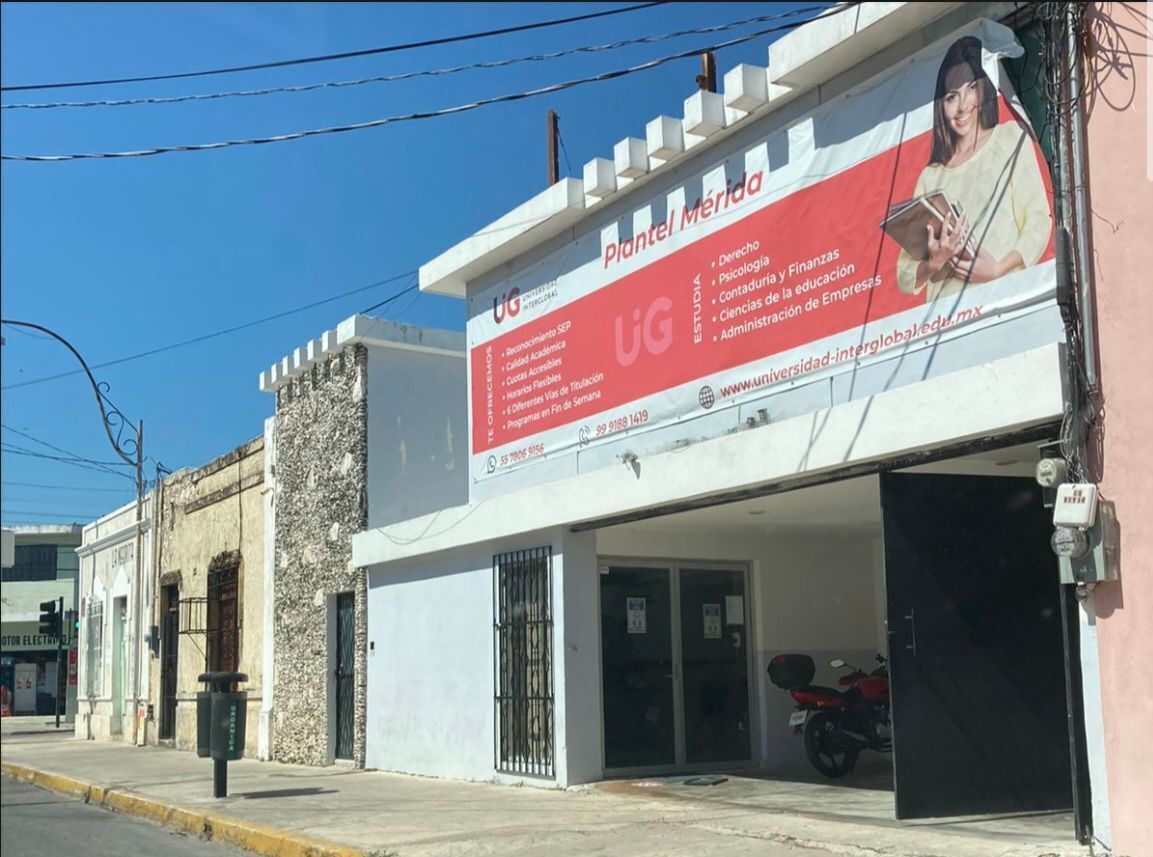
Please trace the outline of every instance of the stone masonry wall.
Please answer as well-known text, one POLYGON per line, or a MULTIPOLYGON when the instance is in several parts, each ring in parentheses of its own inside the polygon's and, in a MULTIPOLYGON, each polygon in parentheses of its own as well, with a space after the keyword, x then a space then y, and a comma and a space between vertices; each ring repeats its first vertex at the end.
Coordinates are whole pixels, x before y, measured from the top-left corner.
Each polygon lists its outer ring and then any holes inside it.
POLYGON ((363 345, 353 345, 277 390, 276 430, 274 681, 273 757, 278 761, 316 765, 330 764, 334 748, 329 740, 329 723, 336 713, 329 711, 329 603, 337 593, 354 592, 356 613, 355 660, 355 765, 364 766, 366 667, 366 578, 351 565, 351 536, 367 526, 367 354, 363 345))
MULTIPOLYGON (((208 594, 207 579, 212 562, 222 555, 239 554, 239 671, 249 676, 242 689, 248 692, 246 735, 246 755, 256 757, 259 737, 259 714, 263 696, 264 520, 262 494, 264 477, 264 438, 258 437, 196 469, 184 469, 167 477, 157 495, 159 501, 157 558, 159 566, 159 582, 152 605, 150 625, 162 626, 163 586, 176 584, 181 599, 205 599, 208 594)), ((180 616, 181 621, 194 623, 176 641, 177 672, 175 733, 171 740, 176 749, 196 749, 196 693, 204 688, 196 679, 206 668, 207 636, 195 631, 207 622, 207 606, 190 606, 180 616)), ((148 723, 147 743, 157 744, 163 698, 162 675, 165 651, 152 661, 150 699, 155 705, 154 719, 148 723)))

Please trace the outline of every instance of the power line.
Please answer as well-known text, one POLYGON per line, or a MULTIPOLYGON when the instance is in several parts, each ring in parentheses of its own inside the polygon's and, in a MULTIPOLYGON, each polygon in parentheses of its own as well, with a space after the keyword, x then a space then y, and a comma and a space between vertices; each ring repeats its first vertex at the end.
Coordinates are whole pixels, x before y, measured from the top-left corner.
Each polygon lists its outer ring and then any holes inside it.
POLYGON ((97 517, 90 512, 86 513, 62 512, 43 512, 24 510, 6 510, 4 513, 5 517, 16 516, 48 518, 59 519, 70 519, 75 522, 81 522, 93 520, 97 517))
POLYGON ((71 457, 79 461, 95 465, 112 466, 129 466, 121 461, 100 461, 89 458, 44 441, 34 436, 6 424, 0 423, 0 428, 18 435, 26 439, 43 446, 71 457))
POLYGON ((649 2, 635 5, 576 16, 459 35, 340 53, 232 67, 198 71, 91 81, 47 83, 0 87, 0 92, 70 88, 178 79, 244 72, 345 59, 430 47, 534 30, 595 19, 660 6, 664 2, 649 2))
POLYGON ((389 83, 424 77, 445 76, 467 71, 493 69, 527 63, 542 62, 574 55, 615 50, 625 47, 659 42, 687 36, 721 32, 747 25, 794 17, 811 12, 820 12, 828 6, 809 6, 717 25, 687 29, 649 36, 632 38, 605 44, 583 46, 551 52, 501 60, 480 62, 428 70, 423 70, 348 80, 246 90, 161 97, 149 97, 71 102, 0 104, 0 110, 33 110, 175 104, 185 102, 308 92, 322 89, 343 88, 378 83, 389 83))
MULTIPOLYGON (((249 138, 208 143, 158 147, 148 149, 108 152, 78 153, 59 155, 0 155, 0 160, 31 162, 62 162, 66 161, 144 157, 182 152, 194 152, 292 141, 312 137, 375 128, 398 123, 453 115, 500 103, 513 102, 561 91, 590 83, 607 81, 650 69, 678 60, 734 46, 771 33, 794 29, 809 21, 790 23, 756 31, 750 34, 705 47, 692 49, 663 57, 638 65, 550 85, 532 90, 493 97, 437 110, 422 111, 339 126, 333 126, 259 138, 249 138)), ((816 18, 827 17, 841 13, 855 4, 835 8, 830 12, 816 18)))
POLYGON ((389 297, 360 311, 360 314, 366 314, 389 304, 393 302, 403 295, 413 291, 418 287, 417 283, 413 282, 400 291, 389 297))
MULTIPOLYGON (((1 451, 8 452, 69 463, 78 463, 87 465, 112 472, 116 472, 110 470, 111 465, 107 463, 70 455, 66 456, 56 456, 50 455, 5 441, 0 440, 1 451)), ((129 466, 122 463, 119 466, 129 466)))
POLYGON ((127 488, 94 487, 75 485, 61 485, 1 480, 0 485, 14 487, 19 487, 36 488, 46 490, 57 490, 91 492, 112 493, 123 494, 127 488))
MULTIPOLYGON (((11 503, 18 504, 25 507, 46 507, 50 509, 66 503, 73 508, 81 507, 98 509, 102 512, 107 510, 110 503, 121 504, 122 501, 103 496, 91 496, 87 497, 75 496, 62 496, 58 494, 54 496, 24 496, 14 497, 4 494, 4 505, 11 503)), ((126 488, 122 495, 128 493, 130 489, 126 488)))
POLYGON ((133 480, 131 475, 113 470, 107 467, 90 465, 76 460, 43 454, 3 442, 0 448, 0 453, 8 455, 16 455, 54 461, 83 469, 119 476, 126 479, 133 480))
MULTIPOLYGON (((361 287, 315 302, 241 324, 119 358, 90 365, 93 369, 110 367, 181 348, 247 329, 320 306, 356 294, 364 292, 415 274, 415 271, 407 271, 361 287)), ((38 384, 80 374, 80 370, 69 371, 19 382, 3 386, 1 390, 9 390, 38 384)), ((407 289, 392 296, 396 297, 411 289, 407 289)), ((388 302, 391 298, 377 305, 382 305, 388 302)))

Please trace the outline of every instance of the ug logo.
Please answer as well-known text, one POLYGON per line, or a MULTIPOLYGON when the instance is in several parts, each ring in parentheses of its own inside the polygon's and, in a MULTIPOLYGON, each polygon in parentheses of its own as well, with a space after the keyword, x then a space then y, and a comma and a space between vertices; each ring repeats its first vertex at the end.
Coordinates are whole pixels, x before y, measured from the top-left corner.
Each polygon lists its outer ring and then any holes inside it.
POLYGON ((519 313, 520 307, 520 291, 519 287, 515 287, 508 292, 498 297, 493 297, 493 316, 496 323, 499 324, 506 318, 513 318, 519 313))
POLYGON ((617 362, 621 367, 627 368, 635 362, 643 349, 648 353, 655 356, 663 353, 671 346, 673 338, 673 327, 671 312, 673 304, 670 298, 662 296, 654 300, 643 313, 639 307, 632 310, 632 327, 629 337, 630 341, 626 346, 625 337, 625 316, 617 316, 614 325, 614 351, 617 362))

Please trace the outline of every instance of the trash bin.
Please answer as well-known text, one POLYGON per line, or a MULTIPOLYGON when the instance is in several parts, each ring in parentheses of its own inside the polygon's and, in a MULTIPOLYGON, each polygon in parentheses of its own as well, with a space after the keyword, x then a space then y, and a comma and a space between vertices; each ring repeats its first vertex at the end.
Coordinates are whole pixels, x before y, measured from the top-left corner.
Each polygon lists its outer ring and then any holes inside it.
POLYGON ((215 760, 233 761, 244 757, 247 692, 221 692, 212 694, 211 715, 210 756, 215 760))
POLYGON ((246 674, 234 672, 207 672, 199 676, 197 680, 209 684, 209 690, 197 692, 197 753, 199 757, 212 757, 214 765, 214 797, 225 797, 227 792, 227 761, 243 759, 246 734, 246 714, 247 692, 235 690, 237 684, 248 680, 246 674))

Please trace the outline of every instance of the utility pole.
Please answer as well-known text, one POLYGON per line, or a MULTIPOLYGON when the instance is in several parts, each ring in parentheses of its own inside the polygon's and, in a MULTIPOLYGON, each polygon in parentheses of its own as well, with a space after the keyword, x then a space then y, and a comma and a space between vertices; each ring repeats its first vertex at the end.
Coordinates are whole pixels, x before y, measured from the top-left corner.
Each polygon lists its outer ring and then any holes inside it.
POLYGON ((547 113, 547 147, 548 169, 548 183, 550 187, 559 181, 558 142, 559 133, 558 122, 559 118, 555 111, 550 109, 547 113))
POLYGON ((144 487, 143 464, 143 420, 138 420, 137 425, 137 436, 135 470, 136 494, 135 537, 134 554, 135 564, 136 602, 134 606, 134 619, 136 647, 133 669, 134 682, 133 743, 143 743, 138 733, 141 727, 140 707, 141 703, 141 667, 142 631, 146 626, 142 617, 145 601, 142 560, 142 520, 144 487))
POLYGON ((714 93, 717 92, 717 80, 715 54, 712 52, 707 52, 701 55, 701 74, 697 75, 696 82, 701 90, 714 93))

